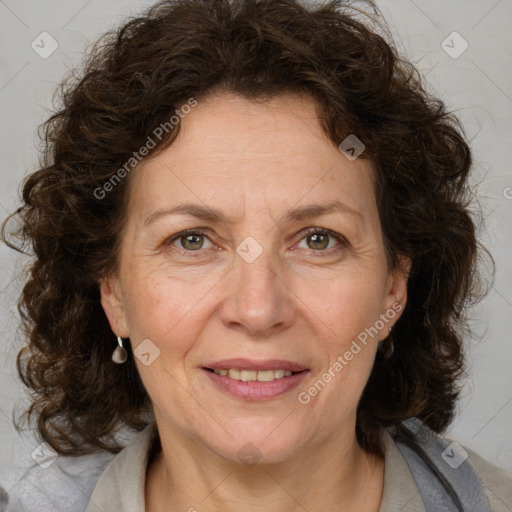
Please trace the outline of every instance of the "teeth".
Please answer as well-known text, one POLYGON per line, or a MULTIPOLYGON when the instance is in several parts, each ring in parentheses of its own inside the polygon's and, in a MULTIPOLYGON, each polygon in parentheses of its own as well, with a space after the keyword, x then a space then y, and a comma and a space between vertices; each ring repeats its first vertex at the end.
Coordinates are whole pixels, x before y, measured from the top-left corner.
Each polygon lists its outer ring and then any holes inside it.
POLYGON ((240 370, 236 369, 229 369, 228 374, 229 377, 236 380, 240 380, 240 370))
POLYGON ((257 376, 259 372, 250 370, 241 370, 240 373, 240 380, 245 382, 249 381, 253 381, 257 380, 257 376))
POLYGON ((264 382, 273 381, 275 378, 275 370, 264 370, 266 371, 262 371, 254 372, 258 375, 256 375, 257 379, 256 380, 260 382, 264 382))
POLYGON ((219 375, 228 376, 233 379, 248 382, 250 381, 267 382, 285 377, 292 376, 292 371, 280 369, 272 370, 262 370, 258 371, 252 370, 228 369, 215 369, 214 372, 219 375))

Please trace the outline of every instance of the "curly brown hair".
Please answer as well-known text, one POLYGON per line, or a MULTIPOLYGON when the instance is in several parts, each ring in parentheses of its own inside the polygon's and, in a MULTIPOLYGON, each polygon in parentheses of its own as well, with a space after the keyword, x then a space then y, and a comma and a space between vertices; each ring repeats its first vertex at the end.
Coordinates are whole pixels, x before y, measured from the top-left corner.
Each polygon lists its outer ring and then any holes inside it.
MULTIPOLYGON (((103 449, 115 453, 121 449, 115 434, 123 425, 140 431, 148 422, 152 406, 130 353, 126 365, 113 365, 110 359, 116 342, 100 302, 99 279, 115 272, 131 175, 112 183, 112 178, 160 125, 192 97, 199 101, 216 92, 231 91, 249 99, 262 101, 285 92, 307 94, 314 99, 323 130, 337 145, 350 134, 356 134, 367 146, 362 156, 375 163, 376 196, 390 268, 397 267, 401 254, 411 259, 407 305, 392 334, 396 351, 390 359, 379 354, 358 407, 357 434, 360 445, 370 452, 379 452, 378 429, 415 416, 439 433, 451 422, 462 376, 465 372, 463 338, 469 333, 467 307, 483 297, 477 264, 485 250, 477 240, 472 206, 475 196, 467 181, 472 157, 460 123, 441 101, 428 93, 416 68, 399 55, 378 12, 364 14, 341 0, 312 7, 290 0, 174 0, 157 3, 143 15, 104 35, 89 51, 80 72, 67 75, 61 86, 61 105, 42 127, 43 150, 40 169, 26 177, 22 193, 23 205, 12 215, 21 218, 22 228, 10 240, 3 225, 2 240, 21 251, 28 246, 35 256, 18 305, 29 343, 18 353, 17 367, 24 384, 33 390, 33 401, 25 416, 36 416, 39 435, 61 454, 78 455, 103 449)), ((172 143, 181 127, 179 122, 158 140, 148 159, 172 143)))

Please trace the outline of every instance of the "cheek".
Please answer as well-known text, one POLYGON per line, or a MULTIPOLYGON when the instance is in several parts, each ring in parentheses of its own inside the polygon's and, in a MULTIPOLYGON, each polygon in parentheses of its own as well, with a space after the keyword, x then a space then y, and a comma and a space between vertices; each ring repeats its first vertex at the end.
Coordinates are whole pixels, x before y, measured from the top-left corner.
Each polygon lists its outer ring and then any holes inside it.
POLYGON ((366 287, 352 286, 345 282, 333 283, 325 289, 324 294, 315 296, 313 302, 317 303, 316 313, 310 320, 314 325, 318 335, 319 350, 324 356, 320 371, 309 380, 307 384, 298 390, 297 397, 299 404, 312 414, 318 415, 324 424, 333 426, 338 425, 355 413, 360 398, 372 369, 376 352, 378 339, 369 335, 369 330, 379 318, 380 304, 376 298, 380 292, 373 293, 366 287), (330 411, 326 416, 325 411, 330 411))
POLYGON ((302 304, 303 312, 309 311, 309 316, 312 322, 325 334, 325 338, 341 348, 347 340, 351 339, 375 323, 381 311, 383 290, 381 275, 370 270, 363 272, 347 269, 328 279, 309 280, 301 279, 295 283, 294 292, 302 304))
POLYGON ((303 311, 317 338, 318 354, 323 353, 321 370, 314 380, 308 383, 308 387, 300 390, 303 394, 298 398, 301 404, 311 404, 316 410, 332 409, 333 415, 338 419, 349 411, 354 409, 365 386, 373 365, 378 339, 373 329, 381 312, 382 287, 380 283, 380 274, 368 272, 342 272, 338 279, 325 280, 320 288, 317 284, 303 282, 297 293, 301 297, 308 297, 303 311))
POLYGON ((139 278, 132 278, 129 282, 126 293, 129 298, 127 302, 126 314, 130 332, 134 338, 141 340, 147 338, 151 339, 158 346, 163 344, 167 338, 187 340, 188 336, 183 336, 183 330, 191 324, 186 319, 198 306, 205 292, 205 288, 201 286, 193 286, 176 278, 143 275, 139 278), (180 335, 176 335, 179 331, 180 335))
POLYGON ((131 279, 129 288, 130 297, 127 315, 129 324, 130 342, 134 353, 139 374, 154 404, 160 407, 164 406, 178 414, 180 407, 180 389, 187 386, 188 375, 185 366, 187 355, 193 347, 200 333, 201 322, 198 316, 201 312, 201 296, 204 296, 204 288, 201 294, 198 286, 192 287, 175 278, 154 278, 146 275, 138 279, 131 279), (147 366, 142 359, 137 357, 137 353, 142 353, 143 341, 149 339, 154 346, 145 342, 152 356, 147 366), (173 389, 174 400, 169 400, 169 389, 173 389))

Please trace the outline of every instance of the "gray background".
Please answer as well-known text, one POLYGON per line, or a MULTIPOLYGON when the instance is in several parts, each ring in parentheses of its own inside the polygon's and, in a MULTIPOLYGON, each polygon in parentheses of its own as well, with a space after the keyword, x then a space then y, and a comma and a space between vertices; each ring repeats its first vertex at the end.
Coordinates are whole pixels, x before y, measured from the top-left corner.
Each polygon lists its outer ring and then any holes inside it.
MULTIPOLYGON (((427 77, 430 89, 458 113, 472 142, 475 160, 474 179, 479 182, 481 202, 486 221, 480 235, 496 260, 496 279, 489 295, 472 313, 475 332, 481 339, 467 340, 471 376, 466 383, 456 419, 448 431, 449 436, 501 467, 512 471, 512 374, 510 370, 512 315, 512 237, 510 227, 512 219, 512 172, 510 166, 512 139, 512 0, 381 0, 377 2, 395 35, 399 47, 427 77), (459 58, 453 58, 442 48, 442 42, 455 30, 470 46, 459 58)), ((0 0, 0 31, 1 45, 0 70, 1 168, 0 210, 2 218, 17 207, 19 183, 23 176, 37 168, 37 126, 48 117, 53 91, 66 71, 79 63, 84 48, 105 31, 117 25, 127 16, 140 12, 150 2, 119 0, 104 2, 97 0, 36 1, 24 0, 0 0), (30 45, 44 30, 58 42, 57 50, 47 58, 41 58, 30 45)), ((22 280, 18 276, 25 262, 13 251, 0 244, 0 474, 10 473, 10 480, 16 478, 14 467, 34 465, 29 455, 39 443, 30 432, 20 438, 11 421, 13 407, 19 406, 26 397, 16 374, 15 356, 22 340, 15 305, 22 280)), ((451 36, 445 44, 452 46, 451 53, 462 50, 463 39, 451 36)))

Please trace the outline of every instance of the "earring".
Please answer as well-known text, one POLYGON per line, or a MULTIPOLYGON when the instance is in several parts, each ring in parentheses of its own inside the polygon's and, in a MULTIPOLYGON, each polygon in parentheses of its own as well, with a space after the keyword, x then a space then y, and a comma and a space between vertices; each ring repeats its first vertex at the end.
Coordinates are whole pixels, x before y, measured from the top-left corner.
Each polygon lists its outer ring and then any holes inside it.
POLYGON ((122 340, 119 336, 117 337, 118 345, 112 355, 112 361, 117 364, 121 364, 124 363, 127 359, 127 354, 126 350, 123 346, 123 344, 122 340))

